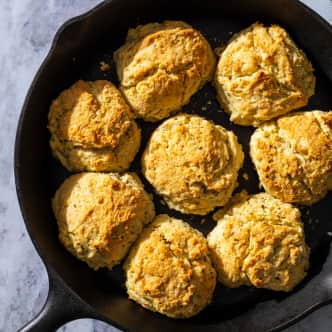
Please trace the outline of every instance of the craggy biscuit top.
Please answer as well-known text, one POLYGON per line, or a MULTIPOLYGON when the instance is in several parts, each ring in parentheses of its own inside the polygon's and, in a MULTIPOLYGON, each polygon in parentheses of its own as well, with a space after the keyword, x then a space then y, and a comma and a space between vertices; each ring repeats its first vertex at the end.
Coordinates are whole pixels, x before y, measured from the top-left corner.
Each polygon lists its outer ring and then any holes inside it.
POLYGON ((241 146, 233 133, 198 116, 180 114, 165 121, 153 132, 142 157, 142 172, 155 189, 158 194, 162 195, 170 207, 185 213, 206 214, 216 206, 223 206, 230 197, 236 185, 237 175, 239 169, 242 165, 244 157, 241 146))
POLYGON ((278 291, 290 291, 305 277, 309 264, 309 255, 310 251, 305 242, 303 227, 299 210, 291 205, 274 198, 266 193, 261 193, 249 197, 245 196, 234 200, 235 204, 229 204, 228 209, 217 214, 218 223, 208 236, 208 242, 215 267, 218 273, 218 280, 228 287, 238 287, 242 285, 252 285, 259 288, 267 288, 278 291))
POLYGON ((272 195, 286 202, 290 202, 304 204, 312 204, 323 198, 327 194, 328 190, 332 190, 332 112, 313 111, 311 112, 300 112, 285 116, 273 121, 267 123, 258 128, 252 136, 250 143, 250 152, 251 156, 259 175, 260 180, 266 191, 272 195))
POLYGON ((152 224, 147 227, 132 248, 124 266, 127 278, 126 284, 129 297, 148 309, 159 312, 173 318, 185 318, 193 316, 202 310, 211 300, 216 282, 216 273, 211 263, 206 239, 200 232, 190 227, 187 223, 170 217, 166 215, 158 215, 152 224))
POLYGON ((129 129, 133 117, 128 106, 117 89, 109 81, 98 81, 92 82, 78 81, 68 89, 62 92, 58 98, 54 100, 51 106, 49 116, 49 125, 50 131, 55 133, 60 140, 70 141, 79 146, 97 148, 109 146, 113 148, 117 147, 124 133, 129 129))
POLYGON ((72 176, 65 180, 56 193, 52 203, 53 210, 59 226, 59 237, 64 246, 74 255, 88 264, 91 268, 96 269, 106 266, 110 269, 123 259, 130 247, 142 230, 143 226, 151 221, 154 217, 154 207, 151 199, 145 191, 138 177, 133 173, 120 175, 113 173, 106 174, 98 173, 81 173, 72 176))
POLYGON ((63 91, 53 102, 50 108, 48 127, 52 135, 51 146, 56 157, 70 170, 91 170, 95 171, 122 170, 128 167, 138 149, 140 141, 140 132, 133 118, 133 114, 121 94, 112 83, 104 80, 90 82, 78 81, 68 89, 63 91), (116 156, 121 157, 121 150, 126 150, 128 161, 117 160, 116 156), (108 157, 109 164, 100 161, 100 159, 108 157), (88 158, 93 159, 91 162, 88 158))
POLYGON ((189 102, 190 97, 210 79, 211 79, 215 65, 215 57, 210 46, 203 36, 189 25, 180 21, 166 21, 162 23, 152 23, 129 30, 126 42, 121 48, 114 53, 118 76, 121 83, 121 89, 137 115, 147 121, 157 121, 169 116, 172 112, 176 111, 189 102))
POLYGON ((292 110, 306 105, 310 96, 314 95, 315 83, 312 66, 304 54, 295 44, 284 29, 276 25, 265 27, 261 24, 255 23, 248 28, 235 35, 228 44, 220 56, 215 77, 215 83, 219 100, 226 112, 230 113, 230 120, 241 125, 258 125, 262 122, 286 113, 292 110))

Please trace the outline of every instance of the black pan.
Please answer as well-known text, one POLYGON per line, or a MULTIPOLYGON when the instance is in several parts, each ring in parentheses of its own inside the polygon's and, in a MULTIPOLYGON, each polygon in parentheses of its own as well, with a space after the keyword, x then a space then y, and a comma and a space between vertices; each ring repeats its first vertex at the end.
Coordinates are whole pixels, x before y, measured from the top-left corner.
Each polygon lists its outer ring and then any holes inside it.
MULTIPOLYGON (((311 208, 303 211, 307 241, 312 249, 311 266, 308 276, 294 291, 288 294, 247 287, 229 289, 218 285, 212 303, 202 313, 192 319, 174 320, 148 311, 127 299, 121 266, 113 271, 102 270, 95 272, 66 252, 58 242, 56 224, 51 209, 50 201, 56 189, 69 174, 52 156, 48 145, 49 134, 46 128, 48 108, 52 99, 78 79, 109 79, 118 84, 113 65, 110 73, 103 73, 99 68, 99 61, 112 62, 112 52, 124 42, 127 29, 141 23, 160 21, 164 19, 181 19, 190 23, 204 33, 214 48, 226 42, 231 35, 258 20, 266 24, 277 23, 286 28, 298 44, 307 54, 316 69, 317 83, 316 94, 305 109, 317 109, 328 110, 332 103, 332 27, 300 2, 292 0, 239 0, 233 1, 210 0, 198 1, 114 0, 107 1, 85 14, 66 22, 57 33, 50 51, 32 83, 24 104, 17 131, 15 155, 15 171, 17 192, 23 216, 31 238, 46 266, 49 277, 49 293, 47 301, 40 314, 20 331, 53 331, 70 320, 86 317, 101 319, 124 330, 137 331, 244 331, 248 332, 277 331, 295 322, 322 305, 332 302, 332 257, 330 248, 332 227, 330 207, 332 203, 331 193, 322 201, 311 208)), ((191 102, 183 111, 197 113, 235 131, 247 153, 249 139, 252 129, 231 125, 226 114, 215 111, 221 109, 216 101, 213 88, 209 84, 193 97, 191 102)), ((160 205, 156 197, 157 211, 181 217, 206 234, 213 224, 209 215, 205 224, 199 225, 200 218, 175 213, 160 205)), ((244 168, 251 180, 241 182, 241 187, 252 193, 258 192, 257 179, 247 154, 244 168)), ((142 149, 155 125, 139 122, 142 128, 143 138, 142 149)), ((131 169, 137 170, 141 150, 131 169)), ((147 190, 151 192, 151 187, 146 183, 147 190)))

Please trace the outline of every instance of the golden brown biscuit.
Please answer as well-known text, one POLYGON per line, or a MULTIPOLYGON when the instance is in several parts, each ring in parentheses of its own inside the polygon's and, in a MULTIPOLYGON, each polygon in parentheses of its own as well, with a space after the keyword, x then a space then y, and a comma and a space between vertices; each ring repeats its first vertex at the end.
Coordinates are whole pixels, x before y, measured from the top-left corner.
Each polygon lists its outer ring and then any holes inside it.
POLYGON ((313 111, 311 112, 300 112, 282 117, 276 120, 264 124, 255 131, 251 138, 250 145, 250 151, 251 157, 259 175, 260 180, 265 190, 272 195, 286 202, 296 203, 309 205, 314 203, 321 199, 327 194, 328 190, 332 190, 332 112, 313 111))
POLYGON ((145 224, 149 223, 155 216, 153 201, 145 191, 142 184, 134 172, 121 175, 114 173, 105 174, 99 173, 80 173, 72 176, 65 180, 56 193, 52 202, 53 210, 58 223, 59 231, 59 239, 67 250, 79 259, 85 262, 92 268, 96 270, 101 267, 106 267, 110 269, 124 258, 132 244, 140 234, 145 224))
POLYGON ((229 287, 238 287, 242 285, 252 285, 259 288, 266 288, 278 291, 290 291, 305 277, 309 264, 309 258, 310 250, 306 244, 299 210, 288 203, 284 203, 266 193, 260 193, 247 198, 243 197, 230 206, 218 216, 218 223, 208 236, 208 242, 211 252, 213 262, 218 274, 219 281, 229 287))
POLYGON ((215 85, 220 103, 226 112, 230 114, 230 120, 238 124, 247 126, 251 125, 258 126, 261 122, 271 119, 307 104, 310 97, 314 94, 315 84, 315 79, 312 66, 303 52, 298 48, 284 29, 276 25, 265 27, 261 24, 255 23, 248 28, 235 35, 228 44, 222 53, 218 63, 215 78, 215 85))
POLYGON ((63 91, 53 102, 50 108, 48 127, 52 135, 50 143, 54 156, 60 160, 64 167, 71 171, 123 171, 128 169, 139 148, 141 137, 140 130, 133 119, 133 114, 120 93, 113 84, 107 81, 101 80, 92 82, 78 81, 68 89, 63 91))
POLYGON ((129 297, 147 309, 158 312, 173 318, 188 318, 200 312, 211 300, 216 283, 216 273, 211 263, 206 240, 202 234, 183 221, 164 215, 159 215, 143 232, 132 248, 124 266, 126 277, 126 286, 129 297))
POLYGON ((142 173, 153 186, 156 192, 164 198, 169 207, 184 213, 203 215, 207 213, 217 206, 223 206, 229 199, 237 183, 238 171, 242 165, 244 157, 241 146, 233 133, 200 117, 186 114, 180 114, 165 121, 153 132, 142 157, 142 173))
POLYGON ((216 61, 212 49, 204 37, 187 23, 179 21, 165 21, 161 23, 153 23, 142 25, 128 31, 126 43, 113 54, 119 79, 121 83, 121 89, 127 100, 138 116, 147 121, 158 121, 181 109, 182 106, 188 103, 192 95, 200 89, 212 77, 216 61))

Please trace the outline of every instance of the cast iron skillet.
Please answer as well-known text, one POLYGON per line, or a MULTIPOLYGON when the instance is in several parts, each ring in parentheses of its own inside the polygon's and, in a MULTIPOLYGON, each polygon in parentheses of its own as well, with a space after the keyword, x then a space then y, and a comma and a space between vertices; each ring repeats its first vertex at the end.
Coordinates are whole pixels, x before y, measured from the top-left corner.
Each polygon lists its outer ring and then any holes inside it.
MULTIPOLYGON (((51 210, 50 201, 56 189, 69 174, 52 156, 48 145, 49 135, 46 128, 48 108, 52 99, 79 78, 92 80, 107 78, 118 84, 113 65, 110 73, 103 73, 99 68, 99 61, 112 62, 112 52, 124 42, 127 29, 141 23, 160 21, 164 19, 179 19, 187 21, 203 32, 214 48, 228 40, 232 34, 258 20, 265 23, 278 23, 287 29, 300 47, 304 49, 316 69, 317 83, 316 94, 305 109, 317 109, 328 110, 332 103, 332 27, 304 5, 295 0, 238 0, 226 1, 214 0, 196 1, 114 0, 105 2, 83 15, 72 19, 63 25, 56 36, 50 51, 32 83, 24 104, 17 131, 15 154, 15 171, 17 192, 23 216, 30 235, 47 268, 49 279, 49 294, 45 305, 37 317, 20 331, 55 331, 63 323, 79 318, 88 317, 103 320, 122 329, 133 331, 256 331, 277 331, 295 322, 322 305, 332 302, 332 260, 330 248, 332 225, 329 212, 332 201, 332 194, 311 208, 303 211, 307 241, 312 249, 311 266, 308 276, 292 293, 287 294, 246 287, 231 289, 218 286, 212 303, 199 316, 184 320, 173 320, 143 309, 138 305, 128 300, 123 285, 123 274, 120 266, 111 272, 104 270, 95 272, 66 252, 58 242, 56 224, 51 210)), ((249 139, 252 129, 231 125, 227 116, 221 112, 212 87, 208 85, 195 96, 183 111, 197 113, 235 131, 247 153, 249 139)), ((162 206, 155 198, 157 211, 181 217, 206 234, 213 225, 210 214, 205 223, 201 225, 201 218, 181 215, 162 206)), ((247 154, 244 170, 249 174, 249 182, 240 177, 241 187, 252 193, 258 192, 257 179, 247 154)), ((142 144, 143 148, 151 132, 157 126, 140 122, 144 138, 142 144)), ((136 171, 142 148, 131 169, 136 171)), ((151 187, 145 183, 148 191, 152 191, 151 187)))

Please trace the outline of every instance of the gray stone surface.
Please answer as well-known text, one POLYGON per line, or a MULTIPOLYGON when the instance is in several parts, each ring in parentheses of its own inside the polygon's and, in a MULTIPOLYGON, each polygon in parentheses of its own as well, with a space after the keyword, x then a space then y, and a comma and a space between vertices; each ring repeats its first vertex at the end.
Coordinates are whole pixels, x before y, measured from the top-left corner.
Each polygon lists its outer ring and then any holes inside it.
MULTIPOLYGON (((46 272, 27 235, 19 209, 14 188, 13 163, 13 147, 16 127, 19 114, 25 95, 35 73, 49 49, 53 36, 57 29, 64 21, 89 9, 100 1, 94 0, 0 0, 0 81, 0 180, 0 332, 11 332, 15 331, 34 316, 41 308, 45 301, 48 289, 46 272)), ((332 309, 330 305, 314 313, 301 322, 287 330, 287 332, 307 332, 312 331, 327 332, 332 331, 332 309)), ((86 319, 69 323, 58 331, 74 332, 72 331, 86 332, 119 331, 101 322, 86 319)), ((306 0, 304 2, 321 14, 332 24, 332 0, 306 0)))

